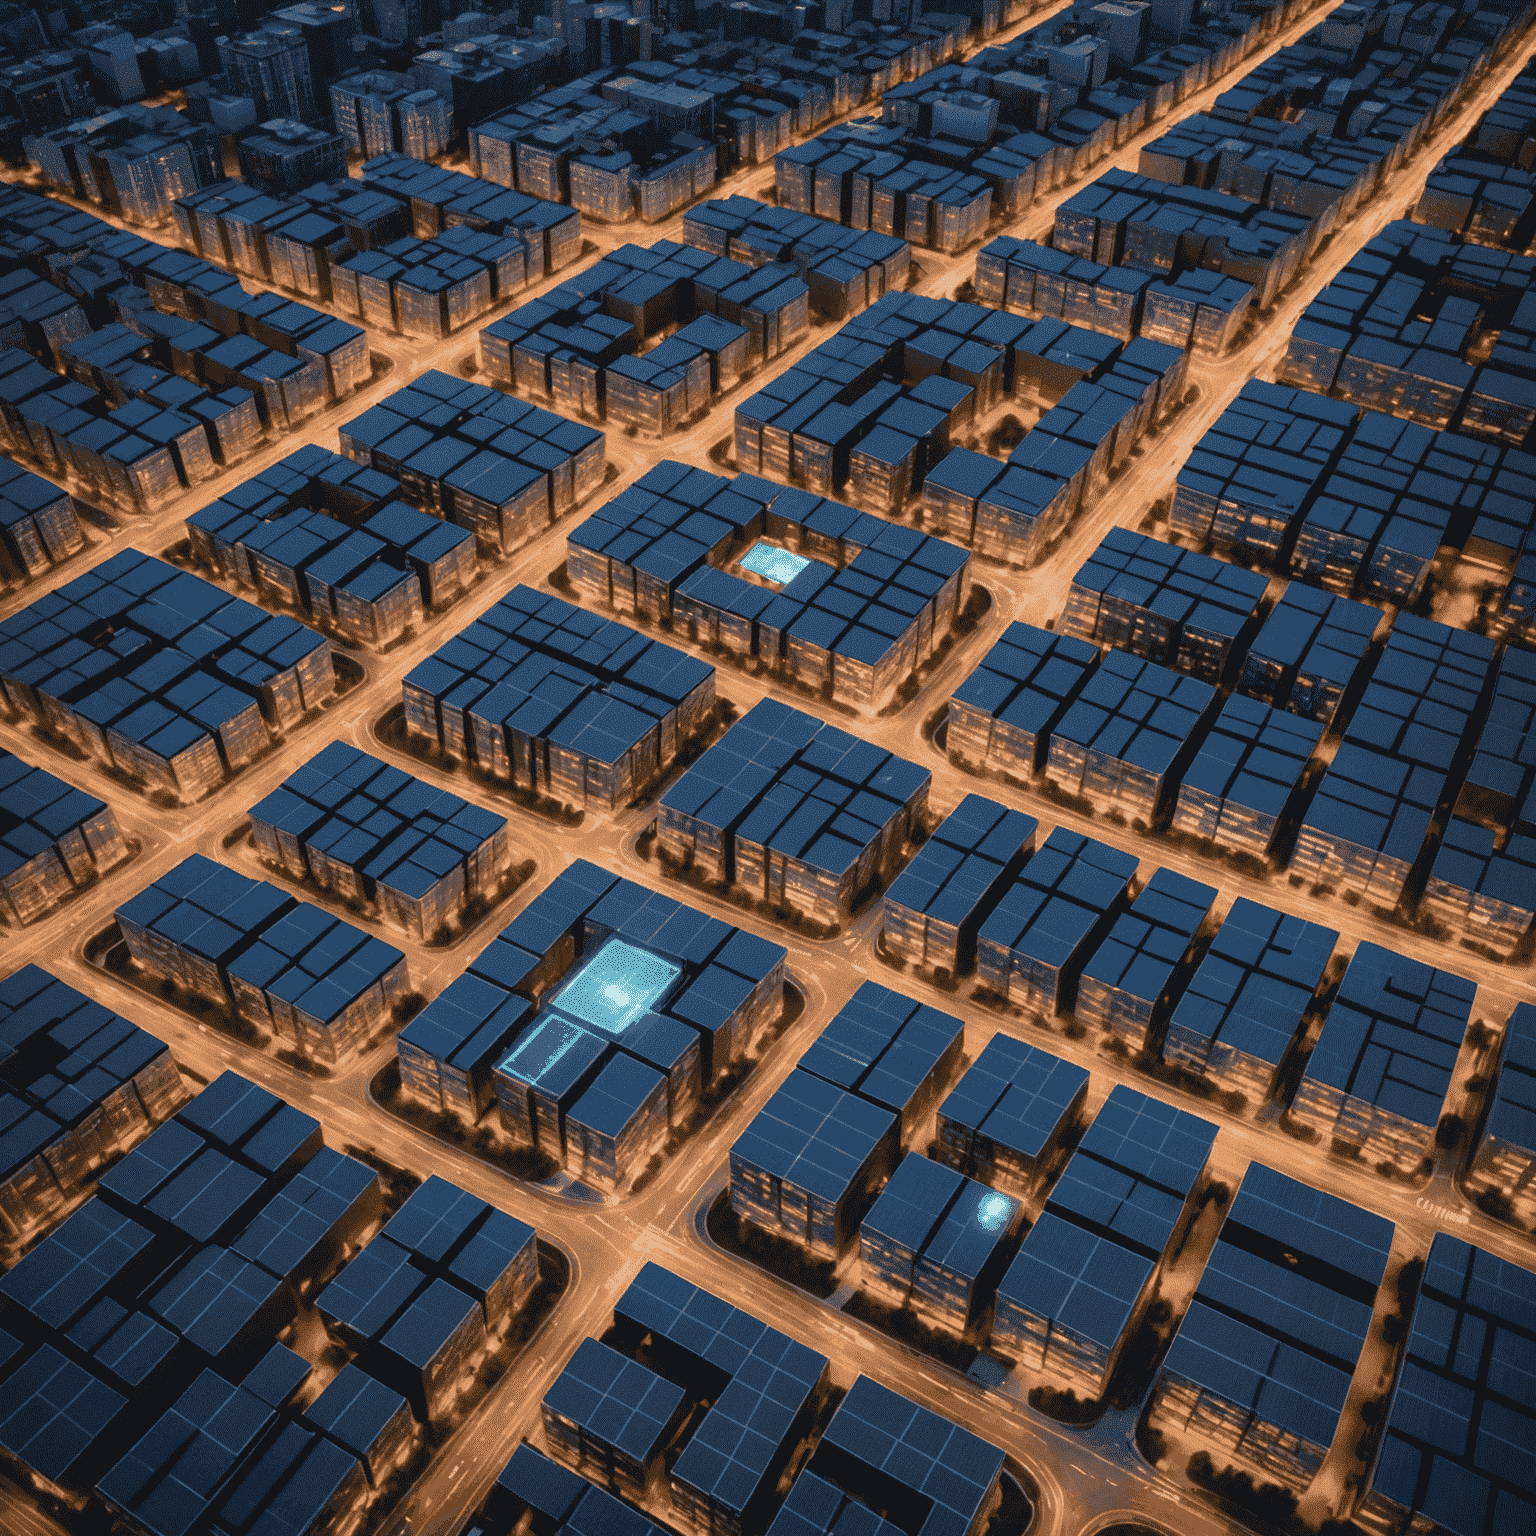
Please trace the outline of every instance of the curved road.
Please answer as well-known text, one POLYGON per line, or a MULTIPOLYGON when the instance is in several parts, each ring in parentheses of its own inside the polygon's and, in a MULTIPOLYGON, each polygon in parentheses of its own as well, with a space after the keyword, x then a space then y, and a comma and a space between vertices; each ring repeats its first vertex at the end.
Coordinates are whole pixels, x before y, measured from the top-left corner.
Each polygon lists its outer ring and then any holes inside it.
MULTIPOLYGON (((280 749, 195 807, 165 811, 88 766, 63 760, 18 723, 0 721, 0 744, 108 798, 141 850, 132 861, 26 932, 24 947, 57 974, 168 1040, 182 1065, 207 1080, 229 1066, 263 1083, 322 1122, 330 1145, 357 1144, 424 1175, 435 1172, 530 1222, 572 1256, 572 1285, 524 1354, 448 1442, 385 1528, 393 1536, 453 1536, 479 1501, 520 1437, 535 1426, 540 1397, 583 1336, 603 1332, 615 1296, 647 1258, 666 1264, 827 1354, 842 1384, 863 1370, 1005 1447, 1037 1481, 1040 1536, 1084 1536, 1129 1518, 1191 1536, 1237 1529, 1182 1485, 1149 1470, 1127 1439, 1128 1416, 1107 1415, 1094 1431, 1065 1429, 1007 1394, 988 1390, 716 1248, 700 1235, 698 1213, 722 1185, 728 1148, 834 1010, 866 975, 889 980, 871 953, 877 906, 829 942, 810 942, 709 896, 670 884, 633 847, 652 812, 644 808, 566 829, 488 791, 381 746, 372 732, 411 667, 519 581, 542 586, 563 559, 568 518, 507 559, 487 566, 475 592, 390 655, 362 657, 366 681, 296 729, 280 749), (387 1115, 370 1101, 367 1084, 394 1049, 387 1041, 330 1078, 312 1077, 228 1038, 87 964, 82 947, 124 899, 195 850, 256 871, 248 853, 221 847, 252 804, 331 738, 343 738, 508 814, 519 852, 537 860, 537 876, 470 933, 443 949, 427 949, 377 929, 408 952, 414 985, 432 996, 568 861, 583 856, 785 944, 807 1007, 705 1128, 641 1195, 606 1205, 584 1202, 523 1182, 387 1115)), ((841 723, 933 770, 933 805, 944 811, 978 785, 935 751, 922 725, 1010 620, 1059 613, 1071 575, 1112 524, 1137 525, 1150 503, 1170 492, 1174 468, 1247 377, 1271 372, 1300 310, 1364 240, 1413 204, 1435 159, 1499 93, 1522 60, 1519 51, 1504 58, 1419 154, 1309 264, 1256 337, 1230 356, 1190 368, 1200 398, 1143 448, 1124 477, 1075 523, 1047 563, 1029 572, 976 566, 995 603, 976 633, 956 645, 910 705, 889 717, 841 723)), ((1445 1222, 1497 1253, 1530 1263, 1531 1242, 1465 1206, 1443 1164, 1426 1190, 1408 1189, 1339 1163, 1266 1125, 1157 1086, 1155 1090, 1218 1123, 1217 1162, 1237 1178, 1250 1159, 1278 1158, 1296 1176, 1378 1211, 1397 1223, 1400 1243, 1421 1251, 1445 1222)), ((184 518, 230 484, 333 429, 428 367, 457 370, 474 349, 463 335, 430 346, 375 337, 395 365, 386 377, 223 477, 95 540, 97 549, 0 600, 0 616, 16 611, 119 543, 158 553, 181 537, 184 518)), ((1240 895, 1279 905, 1342 931, 1346 950, 1367 939, 1400 948, 1404 935, 1359 910, 1235 872, 1112 828, 1107 839, 1136 851, 1144 874, 1164 863, 1220 886, 1220 910, 1240 895)), ((607 498, 663 455, 705 465, 711 448, 729 436, 733 403, 831 333, 821 328, 683 434, 660 445, 613 435, 608 448, 618 475, 591 504, 607 498)), ((1451 947, 1415 939, 1416 952, 1478 981, 1478 1013, 1497 1022, 1528 979, 1451 947)), ((972 1052, 996 1029, 1037 1038, 1040 1031, 904 974, 895 985, 965 1019, 972 1052)), ((1049 1048, 1094 1070, 1095 1103, 1117 1079, 1148 1085, 1091 1043, 1053 1034, 1049 1048)), ((1042 820, 1104 835, 1106 829, 1020 787, 987 783, 985 792, 1042 820)), ((11 1486, 0 1482, 0 1524, 22 1536, 54 1536, 57 1527, 11 1486)), ((945 296, 973 271, 974 251, 951 258, 919 252, 921 290, 945 296)), ((767 694, 808 709, 802 696, 722 667, 718 688, 743 710, 767 694)), ((1211 100, 1230 75, 1115 151, 1110 162, 1134 167, 1140 145, 1211 100)), ((596 231, 595 247, 681 234, 680 215, 658 229, 596 231)), ((1030 209, 1016 229, 1039 235, 1066 187, 1030 209)), ((761 187, 771 173, 763 166, 739 174, 719 194, 761 187)), ((1296 39, 1316 16, 1304 16, 1263 51, 1296 39)))

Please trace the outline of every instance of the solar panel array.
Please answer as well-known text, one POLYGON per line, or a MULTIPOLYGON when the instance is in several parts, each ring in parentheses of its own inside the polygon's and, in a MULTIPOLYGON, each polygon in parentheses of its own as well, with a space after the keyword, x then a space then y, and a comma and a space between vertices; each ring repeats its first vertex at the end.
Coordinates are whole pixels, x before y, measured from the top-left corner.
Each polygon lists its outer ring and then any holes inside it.
POLYGON ((713 667, 617 622, 600 618, 554 596, 520 584, 406 675, 402 688, 406 728, 454 758, 471 760, 489 775, 581 808, 610 810, 626 802, 673 760, 679 744, 702 726, 715 701, 713 667))
POLYGON ((1288 809, 1295 800, 1324 729, 1321 724, 1263 704, 1240 693, 1230 695, 1180 782, 1173 818, 1174 829, 1198 838, 1211 840, 1220 847, 1264 859, 1270 851, 1288 809))
POLYGON ((1022 1216, 1022 1204, 917 1153, 907 1153, 860 1225, 860 1259, 863 1278, 897 1306, 910 1306, 925 1317, 962 1333, 989 1299, 1022 1216))
POLYGON ((1098 938, 1106 931, 1125 900, 1139 861, 1132 855, 1057 826, 981 927, 978 940, 978 975, 981 983, 1016 1006, 1034 1009, 1049 1015, 1072 1006, 1078 973, 1098 938))
POLYGON ((1344 737, 1305 814, 1292 861, 1292 872, 1366 895, 1387 906, 1397 902, 1422 845, 1465 735, 1475 715, 1495 651, 1488 638, 1399 612, 1371 679, 1345 728, 1344 737))
POLYGON ((952 762, 974 770, 990 769, 1028 779, 1039 767, 1054 728, 1099 661, 1099 648, 1085 640, 1014 620, 949 699, 946 750, 952 762))
POLYGON ((1344 975, 1293 1101, 1292 1119, 1348 1143, 1372 1162, 1386 1159, 1411 1168, 1425 1154, 1440 1114, 1470 1016, 1477 985, 1469 980, 1370 943, 1359 945, 1344 975))
POLYGON ((948 815, 886 890, 882 918, 883 941, 899 958, 959 975, 973 962, 976 930, 1033 850, 1038 820, 971 793, 948 815))
POLYGON ((1482 1134, 1466 1183, 1471 1193, 1497 1192, 1526 1206, 1532 1200, 1530 1170, 1536 1159, 1536 1005, 1527 1002, 1518 1004, 1508 1020, 1498 1074, 1482 1134))
POLYGON ((1268 1099, 1279 1068, 1312 1007, 1339 932, 1240 897, 1233 903, 1192 979, 1173 1009, 1163 1051, 1164 1061, 1203 1074, 1222 1088, 1243 1093, 1256 1105, 1268 1099))
POLYGON ((185 800, 196 800, 252 761, 279 731, 291 727, 335 692, 329 642, 291 617, 273 615, 167 563, 128 548, 35 601, 0 624, 0 677, 13 708, 67 736, 83 750, 154 788, 162 788, 185 800))
POLYGON ((965 1536, 997 1485, 1005 1453, 955 1423, 860 1374, 824 1432, 810 1463, 812 1471, 876 1507, 889 1502, 906 1536, 965 1536))
POLYGON ((1253 1162, 1229 1210, 1192 1301, 1165 1358, 1151 1412, 1154 1425, 1163 1416, 1260 1469, 1265 1476, 1298 1491, 1312 1479, 1333 1439, 1360 1351, 1365 1344, 1393 1236, 1393 1223, 1253 1162))
POLYGON ((1216 900, 1217 890, 1170 869, 1158 869, 1086 963, 1079 983, 1076 1016, 1082 1022, 1095 1025, 1120 1038, 1131 1050, 1147 1049, 1163 1022, 1185 962, 1190 955, 1216 900))
POLYGON ((1203 1174, 1216 1133, 1215 1125, 1119 1084, 1100 1110, 1047 1199, 1045 1207, 999 1285, 993 1340, 1033 1368, 1062 1373, 1090 1399, 1101 1395, 1110 1379, 1121 1341, 1160 1262, 1181 1229, 1190 1198, 1203 1174))
POLYGON ((892 1169, 899 1144, 899 1115, 796 1066, 736 1141, 729 1156, 732 1209, 756 1224, 806 1245, 812 1252, 835 1258, 851 1239, 857 1206, 892 1169))
POLYGON ((908 1130, 930 1104, 936 1086, 946 1080, 962 1052, 964 1029, 962 1021, 927 1004, 920 1004, 880 984, 865 981, 831 1019, 800 1058, 799 1067, 901 1116, 903 1128, 908 1130))
POLYGON ((1408 1339, 1365 1506, 1369 1512, 1475 1536, 1493 1536, 1536 1528, 1536 1485, 1531 1472, 1531 1449, 1536 1440, 1536 1274, 1445 1233, 1437 1234, 1428 1255, 1408 1339))
POLYGON ((644 1495, 654 1460, 685 1409, 685 1390, 590 1336, 583 1340, 541 1400, 544 1429, 555 1452, 580 1471, 638 1499, 644 1495))
POLYGON ((955 1168, 997 1187, 1024 1192, 1044 1168, 1064 1135, 1082 1114, 1090 1076, 1088 1069, 1065 1061, 1009 1035, 998 1033, 989 1041, 939 1108, 937 1126, 940 1155, 955 1168))
POLYGON ((771 698, 762 699, 661 796, 657 844, 665 857, 776 906, 788 906, 829 927, 845 918, 854 899, 880 872, 892 867, 928 797, 930 771, 771 698))
POLYGON ((635 1338, 647 1333, 715 1382, 715 1399, 671 1468, 673 1497, 682 1514, 704 1529, 735 1532, 763 1512, 794 1443, 804 1431, 811 1406, 818 1400, 827 1371, 826 1358, 660 1266, 647 1262, 614 1307, 615 1324, 635 1338))
POLYGON ((1065 793, 1087 799, 1098 808, 1113 807, 1149 823, 1180 780, 1181 770, 1195 750, 1219 697, 1213 685, 1121 650, 1111 650, 1052 731, 1045 771, 1049 780, 1065 793))

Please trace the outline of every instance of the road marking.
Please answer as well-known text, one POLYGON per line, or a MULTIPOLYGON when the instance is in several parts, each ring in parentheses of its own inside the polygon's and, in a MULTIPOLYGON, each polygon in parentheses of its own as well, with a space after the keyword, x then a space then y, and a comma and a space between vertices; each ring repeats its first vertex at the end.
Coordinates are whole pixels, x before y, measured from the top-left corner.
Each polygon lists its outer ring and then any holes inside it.
POLYGON ((1422 1196, 1415 1199, 1415 1206, 1438 1219, 1464 1225, 1471 1224, 1471 1213, 1464 1208, 1452 1208, 1427 1200, 1422 1196))

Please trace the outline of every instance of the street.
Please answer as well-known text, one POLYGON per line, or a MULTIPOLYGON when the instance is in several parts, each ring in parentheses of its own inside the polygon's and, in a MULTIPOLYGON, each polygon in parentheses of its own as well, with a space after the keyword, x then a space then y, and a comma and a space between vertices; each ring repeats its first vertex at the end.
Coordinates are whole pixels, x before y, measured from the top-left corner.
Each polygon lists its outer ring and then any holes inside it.
MULTIPOLYGON (((604 1332, 615 1296, 647 1259, 664 1264, 828 1356, 840 1386, 863 1372, 984 1436, 1018 1459, 1036 1484, 1038 1536, 1086 1536, 1122 1519, 1194 1536, 1241 1530, 1177 1479, 1150 1469, 1131 1441, 1136 1413, 1107 1413, 1092 1429, 1075 1430, 945 1367, 713 1245, 701 1216, 724 1185, 728 1149, 836 1010, 867 977, 963 1018, 970 1055, 1001 1029, 1092 1069, 1091 1107, 1120 1081, 1169 1099, 1219 1125, 1214 1165, 1235 1184, 1251 1161, 1273 1162, 1295 1177, 1381 1214, 1397 1225, 1394 1254, 1423 1253, 1442 1228, 1524 1265, 1533 1259, 1530 1239, 1472 1209, 1456 1189, 1454 1160, 1441 1156, 1427 1187, 1400 1185, 1285 1135, 1276 1125, 1151 1082, 1088 1039, 1042 1029, 877 962, 878 900, 830 940, 813 941, 667 877, 635 844, 656 813, 653 804, 563 827, 468 779, 390 748, 374 733, 407 672, 519 582, 549 590, 574 525, 664 457, 720 469, 710 450, 731 436, 733 406, 833 333, 814 326, 808 338, 723 398, 693 428, 658 443, 610 432, 606 451, 618 477, 515 554, 487 565, 473 592, 385 656, 352 652, 366 678, 296 729, 274 751, 194 807, 161 808, 92 765, 65 759, 16 719, 0 720, 0 745, 111 802, 138 855, 7 943, 14 965, 29 959, 164 1039, 183 1068, 206 1081, 233 1068, 320 1120, 329 1146, 355 1145, 423 1176, 435 1173, 528 1222, 569 1257, 572 1283, 526 1351, 441 1449, 383 1529, 392 1536, 457 1536, 520 1439, 537 1425, 540 1398, 583 1338, 604 1332), (347 916, 406 952, 413 986, 431 999, 568 863, 582 857, 788 947, 788 972, 806 997, 802 1017, 768 1048, 740 1088, 641 1194, 598 1204, 525 1182, 389 1115, 370 1098, 369 1083, 395 1052, 389 1039, 327 1077, 310 1075, 198 1023, 190 1014, 125 985, 84 958, 85 943, 110 925, 117 905, 196 851, 323 904, 323 897, 258 864, 251 850, 224 846, 251 807, 326 743, 340 739, 498 811, 511 822, 513 860, 533 859, 534 876, 471 931, 440 948, 418 944, 375 921, 347 916)), ((1391 925, 1362 908, 1309 894, 1280 876, 1263 880, 1063 807, 1028 788, 970 777, 947 762, 925 727, 1010 621, 1059 616, 1073 575, 1111 526, 1136 527, 1156 500, 1171 494, 1176 468, 1248 378, 1272 377, 1296 318, 1363 242, 1413 207, 1436 160, 1498 96, 1525 58, 1514 49, 1451 114, 1437 133, 1327 244, 1243 346, 1222 359, 1191 361, 1192 402, 1154 438, 1144 439, 1125 474, 1075 522, 1045 564, 1025 571, 974 561, 973 579, 991 595, 991 609, 896 713, 834 722, 932 771, 931 805, 942 815, 973 790, 1040 819, 1039 840, 1059 824, 1136 853, 1142 880, 1161 864, 1219 887, 1218 917, 1243 896, 1339 930, 1344 955, 1364 941, 1402 949, 1478 982, 1475 1016, 1497 1027, 1530 989, 1528 974, 1391 925)), ((96 547, 0 599, 0 618, 13 614, 122 546, 158 555, 182 538, 187 515, 309 440, 334 450, 337 428, 427 369, 462 373, 486 314, 469 330, 430 345, 376 333, 369 341, 392 365, 383 377, 227 473, 140 518, 118 513, 115 533, 90 530, 96 547)), ((946 299, 974 273, 975 247, 951 257, 918 250, 918 291, 946 299)), ((804 695, 721 665, 717 689, 742 712, 768 695, 815 714, 804 695)), ((13 1486, 0 1481, 0 1525, 17 1536, 56 1536, 58 1527, 13 1486)), ((657 226, 588 227, 588 260, 625 242, 681 238, 681 213, 657 226)), ((1101 161, 1135 170, 1139 148, 1232 84, 1227 75, 1101 161)), ((1061 187, 1005 232, 1041 238, 1070 187, 1061 187)), ((773 171, 762 165, 738 172, 712 194, 762 193, 773 171)), ((1311 11, 1269 46, 1278 49, 1317 21, 1311 11)), ((1471 1049, 1464 1045, 1456 1084, 1470 1075, 1471 1049)), ((570 272, 515 297, 519 304, 570 272)))

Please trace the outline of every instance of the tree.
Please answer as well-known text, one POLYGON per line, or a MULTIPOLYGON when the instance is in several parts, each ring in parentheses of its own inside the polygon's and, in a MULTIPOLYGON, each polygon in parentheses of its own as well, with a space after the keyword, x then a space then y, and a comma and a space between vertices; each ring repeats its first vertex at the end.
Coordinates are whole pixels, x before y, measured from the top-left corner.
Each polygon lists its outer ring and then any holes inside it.
POLYGON ((1466 1122, 1460 1114, 1449 1113, 1441 1117, 1434 1136, 1437 1146, 1445 1150, 1451 1150, 1461 1145, 1466 1133, 1466 1122))

